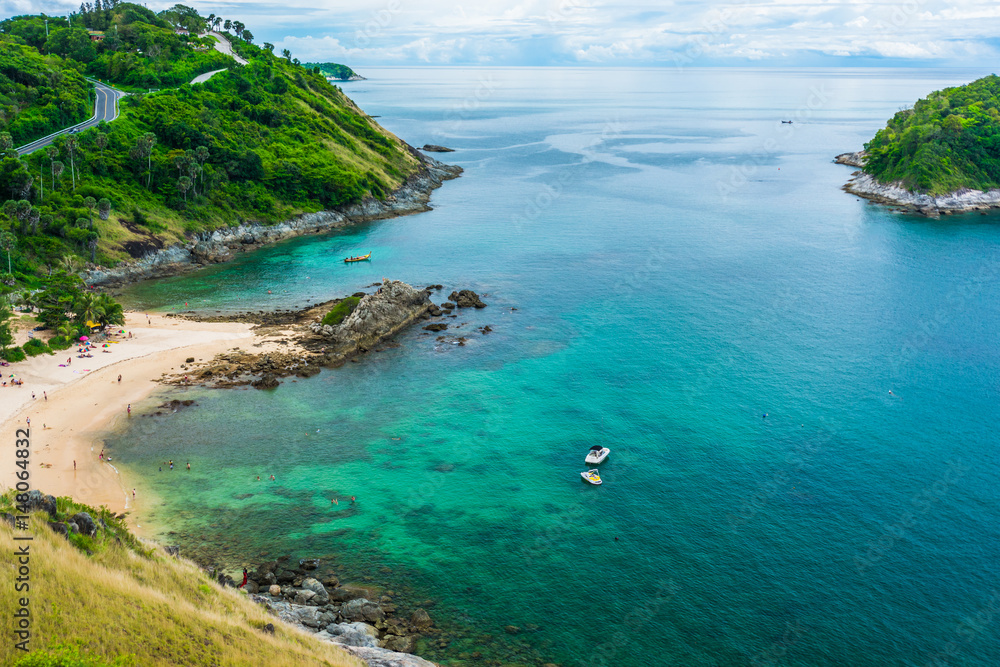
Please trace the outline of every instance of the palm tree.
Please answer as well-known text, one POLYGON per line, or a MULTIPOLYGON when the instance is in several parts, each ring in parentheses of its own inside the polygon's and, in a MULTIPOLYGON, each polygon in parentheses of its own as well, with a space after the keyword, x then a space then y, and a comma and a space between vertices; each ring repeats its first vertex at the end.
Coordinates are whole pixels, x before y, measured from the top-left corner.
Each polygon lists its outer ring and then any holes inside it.
POLYGON ((64 145, 69 155, 71 163, 71 169, 73 190, 75 191, 75 176, 74 153, 78 145, 78 139, 74 136, 68 136, 64 145))
POLYGON ((50 167, 52 172, 52 176, 53 190, 55 189, 55 163, 56 159, 59 155, 59 151, 58 147, 54 146, 50 146, 46 149, 46 153, 50 160, 50 167))
POLYGON ((84 205, 88 208, 89 212, 89 229, 93 229, 93 212, 97 205, 97 200, 94 198, 89 196, 84 199, 84 205))
POLYGON ((213 26, 217 31, 219 26, 223 21, 222 17, 215 17, 215 18, 213 22, 213 26))
POLYGON ((282 52, 282 57, 286 58, 290 63, 291 60, 291 54, 289 50, 290 49, 283 49, 282 52))
POLYGON ((177 189, 181 191, 184 195, 184 199, 186 203, 186 197, 187 191, 191 188, 192 184, 191 179, 186 176, 181 176, 178 180, 177 185, 177 189))
POLYGON ((103 314, 100 310, 100 305, 95 294, 88 292, 83 292, 77 299, 73 306, 73 311, 78 322, 82 324, 93 321, 98 321, 103 314))
POLYGON ((103 325, 113 324, 122 325, 125 323, 123 309, 121 305, 113 300, 108 294, 100 294, 97 299, 97 304, 100 310, 101 314, 98 321, 103 325))
POLYGON ((12 273, 11 264, 11 251, 16 245, 16 237, 8 231, 0 231, 0 248, 6 251, 8 259, 8 273, 12 273))
POLYGON ((64 170, 64 164, 60 161, 52 161, 53 183, 53 191, 55 188, 56 178, 60 177, 64 170))
POLYGON ((230 19, 226 19, 223 26, 225 31, 229 31, 232 27, 233 23, 230 19))
POLYGON ((67 274, 71 274, 75 272, 78 265, 78 260, 73 256, 67 254, 60 258, 58 263, 60 269, 64 270, 67 274))
POLYGON ((254 36, 253 36, 252 32, 248 30, 244 30, 242 34, 243 39, 248 43, 252 44, 254 36))

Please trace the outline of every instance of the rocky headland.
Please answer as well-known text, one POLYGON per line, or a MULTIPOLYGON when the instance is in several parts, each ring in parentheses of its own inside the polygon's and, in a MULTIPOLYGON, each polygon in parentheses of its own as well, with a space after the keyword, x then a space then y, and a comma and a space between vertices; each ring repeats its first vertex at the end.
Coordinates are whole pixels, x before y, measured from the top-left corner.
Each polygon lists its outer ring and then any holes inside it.
MULTIPOLYGON (((255 334, 271 343, 267 351, 256 352, 235 348, 208 361, 197 362, 193 357, 186 359, 179 372, 161 379, 165 384, 184 385, 198 384, 220 388, 250 385, 261 390, 278 387, 281 378, 292 376, 304 378, 318 374, 323 367, 337 367, 362 355, 392 346, 391 338, 409 326, 422 321, 431 322, 424 328, 430 331, 444 331, 449 327, 444 321, 457 308, 481 309, 487 306, 472 290, 456 290, 439 306, 431 301, 430 293, 444 289, 440 284, 418 289, 400 281, 386 279, 368 287, 378 287, 373 293, 357 292, 351 296, 311 306, 303 309, 215 316, 181 314, 172 316, 203 321, 236 321, 256 324, 255 334), (358 303, 343 320, 336 324, 323 324, 322 319, 335 307, 352 296, 358 303)), ((493 331, 486 324, 477 330, 484 335, 493 331)), ((449 341, 462 346, 467 339, 457 338, 449 341)))
MULTIPOLYGON (((872 176, 857 170, 843 187, 845 191, 880 204, 896 207, 901 211, 921 214, 929 217, 975 211, 984 211, 994 208, 1000 208, 1000 189, 985 191, 969 189, 963 189, 937 196, 912 192, 899 183, 882 183, 872 176)), ((863 169, 867 155, 863 150, 858 152, 841 154, 835 157, 834 162, 863 169)))
POLYGON ((93 286, 117 286, 148 279, 177 275, 212 264, 229 261, 238 254, 301 235, 321 233, 352 224, 406 215, 430 210, 429 203, 431 192, 447 180, 457 178, 462 172, 461 167, 446 165, 411 148, 411 152, 423 162, 424 168, 383 200, 372 198, 337 209, 306 214, 274 225, 265 225, 249 222, 197 235, 187 242, 163 248, 146 247, 142 256, 113 268, 93 269, 82 274, 86 284, 93 286))

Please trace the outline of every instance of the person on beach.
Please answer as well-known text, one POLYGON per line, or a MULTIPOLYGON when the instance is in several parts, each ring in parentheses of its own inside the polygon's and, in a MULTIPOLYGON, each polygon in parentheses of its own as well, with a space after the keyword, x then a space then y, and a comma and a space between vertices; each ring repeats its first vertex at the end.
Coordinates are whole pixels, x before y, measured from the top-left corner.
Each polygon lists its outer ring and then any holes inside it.
POLYGON ((191 469, 191 465, 188 461, 187 466, 187 470, 190 470, 191 469))
POLYGON ((136 490, 134 487, 132 492, 133 498, 133 500, 135 500, 136 494, 136 490))
POLYGON ((169 469, 172 470, 174 466, 172 461, 173 460, 169 461, 169 469))
POLYGON ((43 397, 46 402, 47 400, 47 392, 45 391, 43 391, 43 397))
POLYGON ((32 395, 32 399, 35 400, 36 398, 35 392, 33 390, 32 395))
POLYGON ((103 461, 104 456, 103 455, 103 449, 102 449, 99 455, 99 460, 103 461))
POLYGON ((127 410, 128 415, 132 414, 131 413, 131 405, 129 404, 128 403, 127 410))
POLYGON ((73 462, 73 468, 75 472, 77 468, 77 466, 76 462, 74 459, 73 462))
POLYGON ((27 418, 26 419, 26 423, 30 430, 30 417, 29 417, 27 418))
POLYGON ((117 378, 117 382, 120 384, 122 380, 122 376, 120 373, 117 378))
POLYGON ((242 588, 246 585, 248 578, 248 572, 246 568, 243 568, 243 579, 242 583, 238 586, 238 588, 242 588))

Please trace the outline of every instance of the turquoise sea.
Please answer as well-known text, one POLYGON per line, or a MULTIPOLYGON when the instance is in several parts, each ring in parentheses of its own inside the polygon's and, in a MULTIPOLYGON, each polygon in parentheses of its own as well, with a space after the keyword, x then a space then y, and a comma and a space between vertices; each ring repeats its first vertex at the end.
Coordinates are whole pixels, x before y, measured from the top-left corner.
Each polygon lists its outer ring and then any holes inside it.
POLYGON ((936 89, 973 80, 989 72, 963 70, 547 69, 371 68, 367 80, 342 86, 364 109, 409 143, 452 146, 443 159, 466 170, 433 194, 434 211, 289 242, 192 275, 130 287, 126 299, 141 308, 231 310, 289 307, 353 292, 385 277, 426 285, 483 292, 488 308, 459 314, 448 333, 470 339, 459 347, 416 328, 359 362, 269 391, 190 389, 197 406, 161 417, 140 417, 107 437, 129 485, 163 500, 138 518, 190 554, 211 554, 236 569, 269 555, 324 556, 350 581, 382 583, 406 609, 425 604, 451 644, 421 644, 421 655, 447 664, 672 665, 1000 665, 1000 438, 996 426, 1000 393, 1000 216, 973 214, 934 220, 891 212, 840 191, 852 171, 831 158, 859 148, 899 109, 936 89), (612 448, 600 488, 582 483, 583 457, 594 442, 612 448), (338 259, 370 250, 372 262, 346 266, 338 259), (156 471, 166 459, 191 463, 193 470, 156 471))

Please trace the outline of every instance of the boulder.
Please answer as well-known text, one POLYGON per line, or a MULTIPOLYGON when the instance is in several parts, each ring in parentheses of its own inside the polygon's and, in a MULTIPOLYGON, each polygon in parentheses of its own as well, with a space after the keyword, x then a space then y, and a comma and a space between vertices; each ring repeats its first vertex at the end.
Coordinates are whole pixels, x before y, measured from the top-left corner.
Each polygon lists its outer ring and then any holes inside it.
POLYGON ((310 628, 317 629, 321 627, 322 623, 321 617, 323 613, 316 607, 299 607, 294 609, 293 613, 296 620, 303 625, 310 628))
POLYGON ((347 584, 337 588, 329 592, 331 601, 338 602, 347 602, 354 599, 375 597, 374 593, 368 589, 347 584))
POLYGON ((280 383, 275 375, 271 373, 266 373, 259 379, 251 383, 254 388, 261 389, 273 389, 278 387, 280 383))
POLYGON ((64 536, 68 535, 69 529, 66 523, 60 522, 54 522, 48 524, 51 529, 56 533, 64 536))
POLYGON ((80 533, 89 536, 93 536, 96 532, 96 525, 88 512, 80 512, 71 517, 71 522, 76 524, 80 533))
POLYGON ((407 653, 412 653, 415 647, 416 642, 414 637, 410 636, 387 635, 383 641, 383 647, 388 650, 396 652, 407 653))
POLYGON ((385 620, 385 614, 379 605, 364 598, 360 598, 349 601, 342 606, 340 613, 343 618, 349 621, 365 621, 371 623, 378 623, 385 620))
POLYGON ((433 623, 427 611, 421 608, 418 608, 411 613, 410 620, 411 624, 415 627, 422 630, 430 627, 433 623))
POLYGON ((249 579, 244 587, 247 593, 251 594, 255 594, 259 593, 260 589, 257 583, 249 579))
POLYGON ((313 558, 315 559, 301 559, 299 562, 300 569, 306 571, 316 570, 320 564, 320 559, 313 558))
POLYGON ((438 145, 426 144, 420 149, 426 152, 454 152, 454 149, 452 149, 438 145))
POLYGON ((425 330, 434 332, 438 332, 446 330, 449 326, 445 323, 432 323, 422 328, 425 330))
POLYGON ((303 605, 310 604, 312 600, 316 597, 316 593, 310 590, 300 590, 295 596, 294 601, 296 604, 303 605))
POLYGON ((436 667, 435 664, 417 656, 388 650, 383 648, 344 646, 344 650, 365 661, 369 667, 436 667))
POLYGON ((329 600, 329 595, 324 585, 314 578, 308 577, 302 581, 302 588, 313 592, 316 596, 318 604, 326 604, 329 600))
POLYGON ((271 584, 268 590, 269 594, 274 597, 278 597, 281 596, 281 587, 276 584, 271 584))
POLYGON ((179 552, 180 548, 177 544, 173 546, 165 546, 164 549, 167 554, 176 558, 179 557, 179 552))
POLYGON ((28 499, 26 505, 29 511, 40 510, 44 510, 50 517, 55 518, 57 510, 55 497, 51 495, 44 495, 36 489, 28 491, 28 499))

